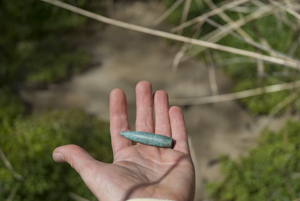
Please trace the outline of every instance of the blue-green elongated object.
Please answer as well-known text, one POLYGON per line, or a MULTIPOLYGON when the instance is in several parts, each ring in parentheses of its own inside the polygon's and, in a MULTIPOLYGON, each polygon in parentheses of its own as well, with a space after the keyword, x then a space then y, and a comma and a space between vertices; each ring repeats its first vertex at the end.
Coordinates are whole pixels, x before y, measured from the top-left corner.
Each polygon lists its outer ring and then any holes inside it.
POLYGON ((120 132, 121 135, 133 141, 148 145, 165 148, 172 148, 173 146, 173 139, 169 137, 152 133, 135 131, 123 131, 125 132, 120 132))

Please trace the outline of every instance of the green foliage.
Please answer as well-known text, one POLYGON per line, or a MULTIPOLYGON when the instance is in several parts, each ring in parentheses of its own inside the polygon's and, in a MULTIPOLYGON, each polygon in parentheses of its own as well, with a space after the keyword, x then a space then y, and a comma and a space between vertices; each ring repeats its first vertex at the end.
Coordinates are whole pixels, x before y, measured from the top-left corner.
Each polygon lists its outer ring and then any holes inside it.
MULTIPOLYGON (((12 196, 14 200, 71 200, 68 194, 72 192, 95 201, 95 199, 75 171, 66 164, 55 164, 51 156, 54 149, 58 146, 70 143, 80 145, 98 159, 105 162, 110 162, 112 158, 108 123, 98 121, 95 117, 89 117, 82 112, 76 111, 64 111, 48 112, 38 115, 29 115, 31 109, 22 102, 18 94, 18 86, 25 84, 47 84, 64 80, 86 69, 90 59, 87 53, 75 45, 76 37, 70 33, 84 27, 87 18, 81 16, 41 1, 35 0, 18 1, 2 0, 0 4, 0 25, 1 29, 0 48, 0 151, 4 153, 12 168, 6 163, 2 153, 0 163, 0 196, 5 200, 12 196)), ((85 0, 78 0, 74 1, 66 0, 64 2, 83 8, 95 5, 85 0)))
POLYGON ((0 92, 0 133, 6 132, 7 130, 11 129, 14 121, 22 116, 25 111, 25 108, 23 104, 17 95, 13 94, 9 88, 3 88, 0 92))
MULTIPOLYGON (((264 63, 264 73, 263 77, 258 77, 256 60, 240 56, 235 56, 230 53, 217 51, 218 61, 213 61, 223 68, 222 69, 235 83, 234 92, 267 86, 273 84, 277 84, 294 81, 299 79, 299 72, 295 70, 286 67, 268 63, 264 63), (231 59, 233 60, 236 58, 244 61, 239 62, 227 62, 231 59)), ((300 50, 299 44, 292 52, 290 47, 295 47, 295 41, 298 41, 299 34, 297 30, 279 20, 277 16, 270 14, 252 21, 241 27, 256 43, 267 43, 270 48, 276 51, 284 53, 299 60, 300 50)), ((249 111, 255 114, 269 114, 275 106, 291 94, 288 92, 278 92, 244 99, 242 101, 247 107, 249 111)), ((223 38, 216 43, 223 45, 268 55, 270 54, 255 47, 236 37, 227 33, 223 38)), ((205 1, 199 1, 193 0, 190 11, 188 15, 188 20, 192 19, 205 13, 211 10, 205 1)), ((170 15, 169 20, 175 24, 179 24, 183 10, 183 4, 170 15)), ((227 10, 223 12, 233 20, 238 20, 242 18, 246 18, 250 13, 244 13, 227 10)), ((206 22, 201 27, 200 38, 205 37, 208 33, 219 29, 206 22)), ((228 24, 220 16, 215 15, 209 18, 222 26, 228 24)), ((192 26, 184 29, 183 34, 190 37, 196 31, 192 26)), ((250 2, 241 5, 246 8, 253 8, 258 7, 250 1, 250 2)), ((296 27, 298 21, 293 17, 286 13, 286 15, 296 27)), ((170 7, 175 1, 165 0, 165 6, 170 7)), ((203 52, 197 55, 199 59, 204 60, 206 54, 203 52)), ((190 53, 203 47, 193 46, 188 53, 190 53)), ((223 2, 218 0, 212 0, 216 4, 220 4, 223 2)), ((270 3, 267 1, 260 1, 263 3, 270 3)), ((213 52, 216 50, 209 50, 213 52)))
MULTIPOLYGON (((15 1, 5 0, 0 2, 0 26, 2 30, 0 41, 0 86, 9 85, 14 85, 26 82, 33 83, 48 83, 62 80, 63 78, 86 68, 89 60, 88 54, 73 45, 75 40, 67 36, 68 32, 84 24, 87 19, 83 17, 41 1, 32 0, 24 1, 15 1)), ((87 0, 76 1, 76 6, 83 7, 87 5, 87 0)))
POLYGON ((257 148, 251 149, 247 157, 241 157, 237 162, 224 157, 221 164, 224 177, 223 181, 218 183, 209 183, 207 186, 207 191, 209 192, 210 196, 219 201, 253 201, 270 200, 275 201, 290 200, 294 200, 299 197, 300 185, 299 179, 300 165, 300 154, 299 150, 300 146, 300 140, 299 136, 300 130, 300 126, 299 122, 289 121, 282 130, 277 133, 267 130, 265 130, 260 139, 257 148))
POLYGON ((72 192, 89 199, 96 200, 92 195, 75 171, 68 164, 55 164, 52 158, 52 151, 58 146, 68 144, 76 144, 82 147, 90 153, 95 158, 105 162, 112 162, 112 156, 109 129, 109 124, 98 121, 95 117, 90 117, 79 111, 57 111, 47 112, 43 114, 30 116, 24 119, 20 119, 15 122, 15 128, 7 133, 0 132, 0 146, 5 154, 7 159, 11 164, 15 172, 22 175, 23 179, 19 179, 15 177, 4 164, 0 160, 0 185, 1 197, 8 198, 12 189, 16 188, 16 194, 14 200, 71 200, 67 193, 72 192))
MULTIPOLYGON (((241 99, 241 102, 246 105, 249 111, 254 114, 267 114, 274 109, 277 104, 281 102, 284 98, 290 95, 290 91, 280 91, 280 92, 264 94, 251 97, 252 98, 247 98, 241 99)), ((238 82, 235 87, 235 92, 250 89, 261 87, 262 86, 258 84, 256 80, 246 79, 246 80, 238 82)), ((270 80, 266 80, 264 84, 269 85, 278 84, 278 82, 270 80)), ((287 105, 286 109, 290 107, 291 107, 291 105, 287 105)), ((282 112, 285 110, 281 111, 282 112)))
POLYGON ((27 42, 18 45, 20 45, 18 53, 20 60, 17 61, 22 63, 16 64, 16 69, 20 70, 20 67, 17 65, 22 65, 22 72, 25 73, 21 75, 26 83, 51 83, 62 80, 71 75, 79 72, 86 68, 87 63, 89 62, 89 58, 87 54, 82 50, 78 50, 73 52, 67 49, 70 48, 62 48, 62 45, 57 42, 55 37, 50 37, 46 38, 38 44, 27 42), (43 50, 47 49, 47 51, 43 50))

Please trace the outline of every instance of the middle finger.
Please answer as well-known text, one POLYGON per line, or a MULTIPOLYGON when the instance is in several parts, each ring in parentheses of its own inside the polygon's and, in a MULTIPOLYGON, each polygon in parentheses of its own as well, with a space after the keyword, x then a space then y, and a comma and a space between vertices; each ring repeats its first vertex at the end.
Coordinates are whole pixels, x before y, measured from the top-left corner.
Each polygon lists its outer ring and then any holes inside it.
POLYGON ((140 131, 153 133, 154 131, 153 110, 153 104, 152 87, 150 83, 146 81, 142 81, 137 84, 136 89, 136 105, 137 109, 136 118, 136 131, 140 131))

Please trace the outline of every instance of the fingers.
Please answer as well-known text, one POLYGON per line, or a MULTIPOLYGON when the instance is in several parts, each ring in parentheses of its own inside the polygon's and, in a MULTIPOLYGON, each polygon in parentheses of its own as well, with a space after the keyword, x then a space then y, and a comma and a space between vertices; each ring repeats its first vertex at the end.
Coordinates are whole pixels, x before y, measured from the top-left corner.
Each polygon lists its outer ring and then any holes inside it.
POLYGON ((171 131, 169 115, 169 108, 168 97, 167 93, 161 90, 155 92, 154 96, 155 116, 155 133, 158 134, 164 135, 170 137, 171 137, 171 131))
POLYGON ((136 116, 136 130, 138 131, 149 132, 153 133, 154 131, 153 110, 153 104, 152 87, 150 83, 146 81, 142 81, 137 84, 136 89, 136 107, 137 111, 136 116))
POLYGON ((184 153, 189 154, 189 149, 187 135, 186 131, 185 124, 182 112, 180 108, 176 106, 174 106, 170 108, 169 113, 171 125, 172 133, 172 137, 175 141, 175 144, 174 149, 180 151, 184 153))
POLYGON ((87 178, 89 178, 91 173, 94 173, 96 169, 97 169, 96 164, 101 164, 103 163, 97 161, 85 151, 85 150, 78 146, 74 145, 66 145, 56 148, 53 152, 53 159, 57 162, 66 162, 68 163, 78 172, 85 182, 88 182, 87 178))
MULTIPOLYGON (((169 109, 168 98, 167 93, 160 90, 155 93, 153 102, 152 87, 150 83, 146 81, 140 81, 136 87, 136 107, 137 111, 136 116, 136 130, 164 135, 171 137, 176 141, 174 149, 184 153, 189 154, 188 142, 183 114, 180 108, 176 106, 174 106, 169 109), (154 130, 153 109, 153 103, 154 101, 155 119, 155 128, 154 130)), ((117 152, 127 147, 132 145, 132 141, 125 138, 120 135, 120 132, 130 130, 128 122, 127 113, 126 97, 123 91, 119 89, 116 89, 111 92, 110 101, 110 121, 112 144, 114 155, 116 157, 117 152)))
POLYGON ((131 140, 125 138, 120 135, 121 130, 122 131, 126 131, 130 130, 129 127, 128 119, 127 114, 127 106, 125 94, 121 89, 115 89, 111 92, 110 97, 110 125, 111 139, 114 156, 116 156, 119 151, 131 145, 132 144, 131 140))

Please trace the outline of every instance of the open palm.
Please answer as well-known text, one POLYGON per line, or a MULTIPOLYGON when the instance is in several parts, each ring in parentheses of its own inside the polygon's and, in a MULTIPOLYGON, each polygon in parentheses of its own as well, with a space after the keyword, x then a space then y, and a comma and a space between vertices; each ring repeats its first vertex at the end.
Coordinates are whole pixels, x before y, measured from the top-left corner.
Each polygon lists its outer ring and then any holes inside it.
POLYGON ((131 198, 156 198, 183 201, 193 200, 195 183, 194 168, 190 157, 185 126, 181 110, 177 107, 172 107, 169 109, 167 94, 163 91, 157 91, 152 97, 152 88, 150 83, 143 81, 137 84, 136 89, 137 114, 136 121, 136 130, 164 135, 171 137, 176 141, 173 149, 165 148, 159 148, 142 144, 132 145, 132 141, 121 136, 119 132, 130 130, 128 122, 126 98, 124 93, 121 89, 116 89, 111 92, 110 99, 110 121, 112 145, 114 156, 114 162, 111 164, 104 163, 96 160, 81 148, 75 145, 68 145, 59 147, 54 150, 53 156, 56 162, 61 162, 66 161, 78 172, 86 184, 98 199, 108 201, 122 201, 131 198), (155 127, 153 117, 153 104, 155 113, 155 127))

